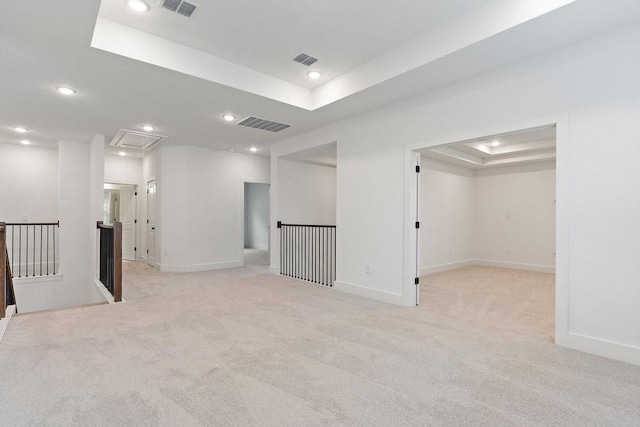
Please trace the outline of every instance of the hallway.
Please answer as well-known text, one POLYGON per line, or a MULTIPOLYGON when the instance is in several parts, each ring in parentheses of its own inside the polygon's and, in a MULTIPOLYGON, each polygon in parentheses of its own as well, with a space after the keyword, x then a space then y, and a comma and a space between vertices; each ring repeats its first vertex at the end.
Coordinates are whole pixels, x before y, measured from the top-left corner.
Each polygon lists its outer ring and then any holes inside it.
POLYGON ((141 263, 124 263, 124 303, 23 316, 12 319, 0 348, 0 414, 13 425, 510 425, 633 425, 640 419, 640 367, 581 353, 553 345, 548 338, 529 335, 464 317, 456 318, 428 302, 416 308, 401 308, 267 273, 263 266, 184 274, 161 273, 141 263))

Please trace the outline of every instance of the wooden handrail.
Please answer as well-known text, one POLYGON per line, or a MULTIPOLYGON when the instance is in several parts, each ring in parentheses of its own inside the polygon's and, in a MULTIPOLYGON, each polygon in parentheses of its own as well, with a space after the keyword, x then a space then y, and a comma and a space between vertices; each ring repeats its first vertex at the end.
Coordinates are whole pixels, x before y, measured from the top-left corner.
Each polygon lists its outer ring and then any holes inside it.
MULTIPOLYGON (((0 301, 0 318, 6 317, 6 309, 7 305, 17 305, 15 295, 13 281, 6 243, 6 223, 0 222, 0 301)), ((15 312, 17 313, 17 308, 15 312)))
POLYGON ((122 223, 117 221, 114 225, 114 296, 114 302, 122 302, 122 223))

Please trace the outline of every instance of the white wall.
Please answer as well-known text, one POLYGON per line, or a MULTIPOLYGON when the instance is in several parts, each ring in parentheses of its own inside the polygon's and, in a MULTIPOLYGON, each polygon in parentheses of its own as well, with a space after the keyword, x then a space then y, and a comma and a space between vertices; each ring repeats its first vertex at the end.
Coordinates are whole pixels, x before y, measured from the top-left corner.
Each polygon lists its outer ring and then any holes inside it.
POLYGON ((7 144, 0 144, 0 182, 4 183, 0 187, 0 221, 7 222, 54 222, 58 220, 58 150, 38 147, 7 144))
POLYGON ((338 140, 337 202, 338 248, 338 289, 406 306, 415 304, 415 289, 412 283, 411 241, 410 183, 415 180, 410 149, 438 145, 463 139, 517 129, 531 124, 558 123, 557 242, 557 292, 556 339, 559 344, 640 364, 640 271, 637 258, 640 249, 640 200, 637 196, 640 182, 637 160, 640 156, 640 120, 640 81, 637 77, 640 59, 640 25, 634 24, 610 33, 523 61, 406 101, 272 145, 272 156, 276 157, 338 140), (365 264, 372 264, 372 274, 365 274, 365 264))
POLYGON ((335 225, 336 217, 336 168, 280 158, 277 167, 277 177, 279 183, 278 192, 278 217, 273 219, 284 223, 324 225, 335 225))
POLYGON ((419 200, 420 204, 420 274, 426 274, 472 264, 475 259, 475 223, 476 217, 475 194, 475 175, 474 170, 432 159, 423 157, 421 161, 420 184, 419 188, 420 192, 419 200))
POLYGON ((59 218, 60 222, 59 241, 60 276, 55 278, 20 279, 15 282, 18 307, 19 312, 27 312, 102 302, 106 300, 95 285, 97 254, 96 221, 101 220, 102 196, 102 152, 100 148, 105 141, 99 138, 91 143, 86 143, 67 141, 58 141, 59 161, 59 218))
POLYGON ((95 221, 100 220, 102 191, 101 187, 102 169, 99 164, 102 160, 104 139, 99 135, 90 143, 59 141, 57 150, 0 144, 0 179, 9 184, 0 187, 0 196, 4 202, 0 206, 0 217, 8 222, 60 222, 57 257, 60 261, 57 277, 20 278, 15 280, 15 289, 19 312, 26 312, 86 304, 105 301, 93 281, 97 259, 95 221))
POLYGON ((106 183, 123 184, 128 184, 141 185, 143 173, 142 170, 142 159, 126 156, 105 155, 104 160, 104 179, 106 183))
POLYGON ((244 247, 263 250, 269 250, 269 185, 256 183, 245 183, 244 192, 244 247))
POLYGON ((556 167, 555 162, 545 162, 492 168, 476 171, 476 199, 475 254, 476 262, 486 265, 553 272, 555 267, 555 179, 556 167))
POLYGON ((158 226, 162 239, 157 257, 161 271, 195 271, 240 266, 242 261, 244 242, 243 238, 244 182, 269 182, 269 159, 264 157, 223 152, 192 146, 173 146, 159 148, 161 163, 161 181, 158 186, 160 219, 158 226))
POLYGON ((420 274, 428 274, 474 264, 547 272, 555 272, 555 162, 548 162, 512 165, 475 170, 424 157, 421 162, 420 185, 420 274))

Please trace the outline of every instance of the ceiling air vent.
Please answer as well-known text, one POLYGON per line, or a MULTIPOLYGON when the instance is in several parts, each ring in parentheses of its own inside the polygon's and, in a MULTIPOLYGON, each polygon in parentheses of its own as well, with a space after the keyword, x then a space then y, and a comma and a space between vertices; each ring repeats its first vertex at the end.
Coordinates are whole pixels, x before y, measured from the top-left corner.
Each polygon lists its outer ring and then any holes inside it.
POLYGON ((274 132, 278 132, 285 129, 290 127, 290 125, 285 124, 271 121, 254 117, 248 117, 237 123, 237 125, 268 131, 274 132))
POLYGON ((193 13, 194 13, 198 6, 192 3, 186 1, 178 0, 161 0, 160 5, 164 8, 182 15, 186 17, 191 17, 193 13))
POLYGON ((294 58, 293 57, 293 61, 301 64, 307 66, 309 66, 313 64, 318 61, 318 59, 309 55, 304 53, 300 53, 299 55, 294 58))

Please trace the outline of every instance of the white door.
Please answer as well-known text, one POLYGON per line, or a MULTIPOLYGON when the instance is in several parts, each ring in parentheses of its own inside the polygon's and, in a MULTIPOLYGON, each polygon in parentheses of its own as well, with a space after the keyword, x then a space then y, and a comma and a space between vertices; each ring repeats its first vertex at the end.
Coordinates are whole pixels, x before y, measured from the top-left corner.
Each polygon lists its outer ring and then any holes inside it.
POLYGON ((155 180, 152 180, 147 183, 147 263, 155 267, 155 233, 156 229, 155 222, 155 203, 156 187, 155 180))
POLYGON ((134 261, 136 260, 136 205, 137 197, 136 186, 131 185, 121 187, 120 194, 120 221, 122 224, 122 259, 134 261))

